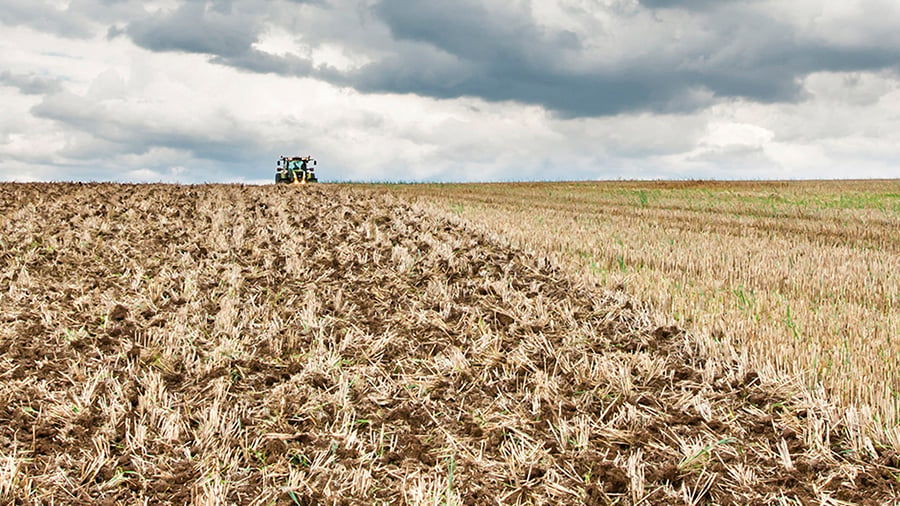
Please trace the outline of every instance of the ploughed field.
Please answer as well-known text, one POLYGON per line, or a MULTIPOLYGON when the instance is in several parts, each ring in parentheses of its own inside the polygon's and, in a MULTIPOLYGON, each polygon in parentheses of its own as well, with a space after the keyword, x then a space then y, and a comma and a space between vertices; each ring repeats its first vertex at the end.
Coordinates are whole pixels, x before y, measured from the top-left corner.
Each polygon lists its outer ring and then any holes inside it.
POLYGON ((0 501, 63 504, 143 502, 214 504, 518 504, 885 504, 900 496, 898 456, 865 437, 830 405, 782 384, 764 381, 737 352, 730 357, 672 326, 658 326, 642 306, 624 295, 581 283, 546 259, 505 245, 456 220, 367 187, 329 185, 297 187, 0 184, 0 501))

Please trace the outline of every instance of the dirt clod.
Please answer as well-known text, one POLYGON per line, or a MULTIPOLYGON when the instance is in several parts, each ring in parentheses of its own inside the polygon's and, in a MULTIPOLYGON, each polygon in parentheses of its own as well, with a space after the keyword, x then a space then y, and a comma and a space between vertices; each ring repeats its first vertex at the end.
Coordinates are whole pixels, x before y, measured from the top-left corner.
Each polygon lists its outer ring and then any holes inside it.
POLYGON ((123 320, 128 317, 129 313, 128 308, 121 304, 117 304, 112 309, 109 314, 109 319, 113 321, 119 321, 123 320))

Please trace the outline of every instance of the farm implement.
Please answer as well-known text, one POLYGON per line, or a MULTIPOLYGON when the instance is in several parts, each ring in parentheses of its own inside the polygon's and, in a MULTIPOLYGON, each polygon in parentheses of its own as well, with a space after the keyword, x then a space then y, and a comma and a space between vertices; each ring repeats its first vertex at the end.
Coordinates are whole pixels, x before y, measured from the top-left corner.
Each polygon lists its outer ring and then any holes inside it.
POLYGON ((276 184, 301 184, 318 182, 314 170, 316 162, 310 155, 303 157, 298 156, 292 157, 281 156, 277 163, 276 168, 275 180, 276 184))

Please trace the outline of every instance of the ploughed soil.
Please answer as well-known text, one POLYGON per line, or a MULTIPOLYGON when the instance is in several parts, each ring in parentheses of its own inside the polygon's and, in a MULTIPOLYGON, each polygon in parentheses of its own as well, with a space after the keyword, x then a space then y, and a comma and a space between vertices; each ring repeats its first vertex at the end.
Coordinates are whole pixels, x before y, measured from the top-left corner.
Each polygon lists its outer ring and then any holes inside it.
POLYGON ((886 504, 900 497, 899 456, 862 435, 831 407, 742 365, 741 357, 703 344, 676 327, 655 325, 627 296, 583 286, 542 258, 508 247, 447 220, 365 187, 321 185, 289 187, 39 184, 0 184, 0 501, 5 503, 340 504, 886 504))

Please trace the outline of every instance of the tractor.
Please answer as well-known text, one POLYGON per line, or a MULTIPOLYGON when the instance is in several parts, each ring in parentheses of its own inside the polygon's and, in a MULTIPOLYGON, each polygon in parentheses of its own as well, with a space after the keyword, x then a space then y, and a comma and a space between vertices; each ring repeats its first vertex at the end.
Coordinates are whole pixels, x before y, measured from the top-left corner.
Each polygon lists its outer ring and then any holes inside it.
POLYGON ((276 168, 275 182, 287 184, 301 184, 318 182, 314 170, 316 162, 310 155, 304 157, 298 156, 281 156, 277 163, 276 168))

